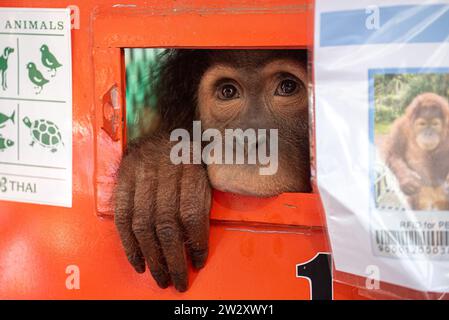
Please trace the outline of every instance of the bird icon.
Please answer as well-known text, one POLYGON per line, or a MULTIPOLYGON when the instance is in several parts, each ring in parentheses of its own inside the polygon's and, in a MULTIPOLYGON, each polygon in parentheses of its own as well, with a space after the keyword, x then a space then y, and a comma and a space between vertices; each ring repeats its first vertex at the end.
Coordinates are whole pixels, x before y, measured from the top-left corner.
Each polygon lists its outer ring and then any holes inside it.
POLYGON ((51 53, 47 45, 43 44, 40 48, 41 54, 41 61, 44 66, 50 69, 50 71, 53 71, 52 78, 56 75, 56 69, 62 66, 58 61, 55 56, 51 53))
POLYGON ((35 93, 38 94, 42 91, 44 85, 48 83, 50 81, 46 79, 45 79, 42 74, 36 67, 35 63, 31 62, 30 61, 27 65, 28 72, 28 76, 31 82, 36 85, 34 88, 40 90, 35 93))

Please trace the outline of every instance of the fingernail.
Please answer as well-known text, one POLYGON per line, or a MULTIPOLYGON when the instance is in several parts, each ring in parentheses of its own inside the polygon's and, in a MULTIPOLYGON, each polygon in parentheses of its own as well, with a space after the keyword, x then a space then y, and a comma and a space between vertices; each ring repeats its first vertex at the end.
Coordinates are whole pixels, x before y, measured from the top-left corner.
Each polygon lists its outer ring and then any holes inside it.
POLYGON ((135 271, 138 273, 144 273, 145 271, 145 265, 136 265, 135 267, 135 271))
POLYGON ((164 289, 168 287, 170 284, 170 280, 167 278, 163 279, 156 279, 156 282, 160 288, 164 289))
POLYGON ((180 292, 184 292, 187 290, 188 286, 187 274, 183 273, 179 273, 181 274, 173 274, 171 275, 175 288, 180 292))
POLYGON ((206 249, 204 250, 191 250, 190 255, 191 261, 192 259, 192 264, 195 269, 199 269, 203 267, 204 267, 206 261, 208 256, 208 250, 206 249))
POLYGON ((176 290, 180 292, 184 292, 187 291, 188 285, 187 287, 187 283, 184 283, 180 284, 175 284, 175 286, 176 290))
POLYGON ((150 270, 151 273, 154 279, 160 288, 164 289, 168 287, 170 284, 170 280, 169 276, 165 272, 159 271, 154 271, 150 270))

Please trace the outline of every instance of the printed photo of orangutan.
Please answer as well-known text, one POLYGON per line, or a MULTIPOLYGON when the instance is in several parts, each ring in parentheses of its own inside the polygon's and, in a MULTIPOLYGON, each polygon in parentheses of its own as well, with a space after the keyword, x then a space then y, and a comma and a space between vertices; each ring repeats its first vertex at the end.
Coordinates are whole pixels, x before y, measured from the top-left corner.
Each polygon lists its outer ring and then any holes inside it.
MULTIPOLYGON (((410 97, 411 101, 402 110, 398 109, 396 117, 383 114, 383 118, 376 114, 375 142, 380 158, 377 163, 375 187, 376 204, 378 209, 428 211, 440 211, 449 210, 449 105, 448 100, 449 80, 446 74, 435 74, 432 80, 440 87, 442 83, 448 85, 439 92, 422 92, 410 97)), ((400 84, 401 76, 395 78, 394 90, 413 90, 413 82, 422 82, 423 75, 418 74, 411 78, 402 79, 404 83, 400 84)), ((376 112, 381 109, 382 98, 376 100, 377 106, 376 112)), ((392 95, 385 102, 397 102, 392 95)), ((382 91, 381 84, 378 84, 377 93, 382 91)), ((408 96, 406 91, 399 96, 408 96)))

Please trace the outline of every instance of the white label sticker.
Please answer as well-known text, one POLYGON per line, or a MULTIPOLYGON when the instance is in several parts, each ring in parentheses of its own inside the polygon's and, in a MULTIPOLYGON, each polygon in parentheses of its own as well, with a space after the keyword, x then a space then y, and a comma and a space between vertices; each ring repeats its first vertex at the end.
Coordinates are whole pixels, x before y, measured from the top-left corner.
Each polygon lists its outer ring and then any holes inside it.
MULTIPOLYGON (((449 105, 449 0, 428 1, 410 0, 348 0, 332 1, 316 0, 314 58, 317 182, 326 213, 327 222, 336 270, 426 292, 449 292, 449 124, 449 105)), ((374 282, 367 281, 367 288, 377 288, 374 282)))
POLYGON ((48 9, 0 8, 0 200, 6 200, 68 207, 72 207, 72 95, 70 13, 70 9, 48 9))

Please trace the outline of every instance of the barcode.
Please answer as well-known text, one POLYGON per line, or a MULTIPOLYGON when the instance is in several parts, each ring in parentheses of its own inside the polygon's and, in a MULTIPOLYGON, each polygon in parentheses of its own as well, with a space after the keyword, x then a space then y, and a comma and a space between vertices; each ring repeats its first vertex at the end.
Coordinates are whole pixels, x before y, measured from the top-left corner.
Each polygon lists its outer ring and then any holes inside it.
POLYGON ((383 230, 376 230, 375 235, 376 243, 379 245, 389 245, 412 246, 449 246, 449 231, 437 231, 433 230, 425 231, 405 231, 383 230))

